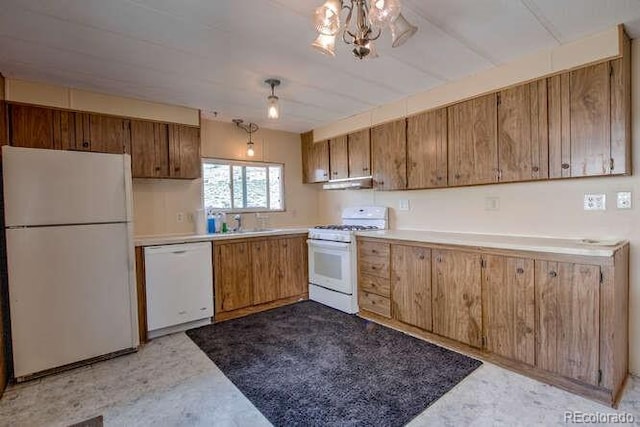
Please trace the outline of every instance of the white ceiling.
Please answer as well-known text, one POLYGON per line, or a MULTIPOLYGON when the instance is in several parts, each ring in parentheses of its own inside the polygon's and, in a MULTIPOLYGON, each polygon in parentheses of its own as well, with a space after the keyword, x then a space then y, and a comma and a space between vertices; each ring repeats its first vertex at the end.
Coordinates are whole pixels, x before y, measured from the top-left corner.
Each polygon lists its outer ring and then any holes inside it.
POLYGON ((220 112, 218 119, 227 120, 237 117, 256 122, 263 127, 300 132, 340 119, 497 65, 534 51, 556 46, 624 23, 632 37, 640 35, 640 0, 404 0, 403 14, 420 29, 404 46, 391 50, 389 34, 384 34, 378 44, 379 58, 360 62, 352 57, 347 46, 339 44, 337 57, 331 58, 315 52, 309 46, 314 37, 310 15, 324 0, 0 0, 0 71, 7 77, 38 81, 220 112), (282 114, 279 121, 266 121, 266 98, 270 88, 262 82, 269 77, 282 78, 283 84, 275 93, 281 98, 282 114))

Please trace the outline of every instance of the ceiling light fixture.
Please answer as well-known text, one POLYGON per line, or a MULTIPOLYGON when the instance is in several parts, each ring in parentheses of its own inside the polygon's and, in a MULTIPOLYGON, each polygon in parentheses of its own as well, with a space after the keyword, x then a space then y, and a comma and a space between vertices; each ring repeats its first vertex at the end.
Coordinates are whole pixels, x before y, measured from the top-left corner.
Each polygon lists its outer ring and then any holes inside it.
POLYGON ((249 134, 249 140, 247 143, 247 149, 246 153, 248 157, 252 157, 255 155, 254 144, 252 141, 252 133, 255 133, 259 128, 257 124, 251 122, 247 124, 244 124, 244 120, 240 119, 233 119, 232 122, 236 124, 236 126, 242 129, 249 134))
POLYGON ((326 0, 324 4, 315 10, 313 20, 315 29, 319 35, 312 44, 312 47, 329 56, 335 56, 335 41, 340 32, 342 40, 347 44, 354 46, 352 53, 359 59, 376 57, 374 41, 378 39, 386 26, 390 28, 393 48, 399 47, 415 34, 418 28, 407 21, 401 13, 401 0, 326 0), (343 25, 342 26, 340 15, 343 9, 348 11, 343 25), (355 22, 352 27, 352 18, 355 22))
POLYGON ((272 78, 265 80, 266 84, 270 85, 271 89, 271 95, 267 97, 268 104, 267 117, 270 119, 278 119, 280 114, 279 102, 279 98, 274 94, 274 88, 280 85, 281 81, 277 79, 272 78))

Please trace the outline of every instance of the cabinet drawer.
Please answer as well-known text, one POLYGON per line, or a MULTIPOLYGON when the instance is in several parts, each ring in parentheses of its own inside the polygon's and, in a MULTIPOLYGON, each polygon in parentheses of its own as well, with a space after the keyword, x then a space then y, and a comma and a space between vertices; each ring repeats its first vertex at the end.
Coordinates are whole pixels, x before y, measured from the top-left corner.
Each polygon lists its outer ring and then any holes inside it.
POLYGON ((390 307, 390 299, 374 294, 363 291, 359 293, 359 304, 360 308, 368 311, 373 312, 386 317, 390 317, 391 308, 390 307))
POLYGON ((358 279, 359 285, 360 290, 375 294, 386 297, 390 297, 390 283, 389 279, 370 275, 366 274, 360 274, 358 279))
POLYGON ((358 263, 359 267, 359 274, 370 275, 383 278, 388 280, 390 276, 389 269, 389 259, 381 257, 372 257, 368 258, 359 259, 358 263))
POLYGON ((358 255, 360 259, 365 259, 371 257, 381 257, 388 258, 390 251, 390 245, 387 243, 382 243, 366 241, 358 243, 358 255))

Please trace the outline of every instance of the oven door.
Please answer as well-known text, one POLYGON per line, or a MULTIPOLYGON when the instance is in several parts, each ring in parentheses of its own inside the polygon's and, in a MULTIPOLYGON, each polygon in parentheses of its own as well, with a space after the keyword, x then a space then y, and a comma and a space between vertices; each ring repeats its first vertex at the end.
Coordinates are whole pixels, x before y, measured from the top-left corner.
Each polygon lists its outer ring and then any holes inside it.
POLYGON ((318 240, 307 240, 309 253, 309 277, 310 283, 332 290, 347 294, 353 294, 353 286, 351 274, 351 244, 349 243, 318 240))

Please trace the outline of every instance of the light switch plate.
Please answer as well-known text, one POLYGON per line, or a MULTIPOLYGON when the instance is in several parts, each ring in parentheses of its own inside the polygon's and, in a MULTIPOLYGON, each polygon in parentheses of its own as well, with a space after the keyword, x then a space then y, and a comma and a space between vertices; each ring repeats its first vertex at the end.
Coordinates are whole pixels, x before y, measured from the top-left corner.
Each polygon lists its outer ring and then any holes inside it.
POLYGON ((400 199, 399 202, 399 210, 402 211, 409 211, 410 209, 410 203, 408 199, 400 199))
POLYGON ((485 200, 485 210, 488 211, 498 211, 500 208, 500 198, 498 197, 486 197, 485 200))
POLYGON ((597 194, 589 193, 584 195, 584 210, 588 211, 597 210, 606 210, 606 194, 597 194))
POLYGON ((620 191, 618 192, 617 193, 617 198, 616 203, 617 209, 631 209, 632 207, 632 193, 629 191, 620 191))

